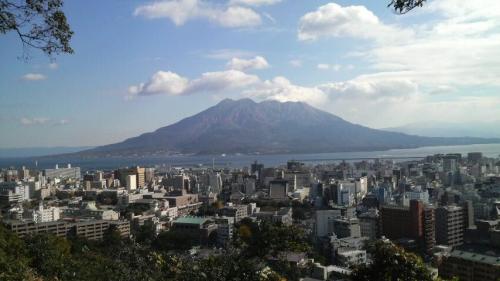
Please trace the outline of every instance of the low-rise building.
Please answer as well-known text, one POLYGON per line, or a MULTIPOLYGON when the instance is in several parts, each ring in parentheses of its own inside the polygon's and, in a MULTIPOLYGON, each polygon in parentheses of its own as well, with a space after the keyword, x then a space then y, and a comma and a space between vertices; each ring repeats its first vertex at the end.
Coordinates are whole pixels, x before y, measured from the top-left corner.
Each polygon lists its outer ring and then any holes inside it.
POLYGON ((449 255, 445 256, 439 268, 439 276, 445 278, 450 278, 457 277, 462 281, 497 281, 500 276, 500 252, 492 249, 480 250, 469 247, 460 247, 460 248, 453 250, 449 255))

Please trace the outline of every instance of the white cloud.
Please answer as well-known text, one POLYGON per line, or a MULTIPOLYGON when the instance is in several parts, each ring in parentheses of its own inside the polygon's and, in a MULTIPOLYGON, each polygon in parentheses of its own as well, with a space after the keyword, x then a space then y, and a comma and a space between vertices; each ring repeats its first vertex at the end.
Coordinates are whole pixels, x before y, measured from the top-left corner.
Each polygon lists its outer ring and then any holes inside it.
POLYGON ((260 56, 256 56, 255 58, 249 59, 233 58, 227 63, 227 67, 230 69, 245 71, 245 70, 258 69, 265 69, 270 67, 269 63, 267 61, 264 57, 260 56))
POLYGON ((168 71, 157 71, 151 78, 148 82, 133 86, 129 87, 129 93, 133 95, 155 95, 159 94, 174 95, 178 95, 183 94, 188 86, 188 79, 180 76, 178 74, 168 71))
POLYGON ((23 80, 28 81, 38 81, 47 79, 48 78, 44 75, 39 73, 28 73, 23 76, 22 77, 23 80))
POLYGON ((328 95, 331 100, 345 99, 358 100, 360 101, 365 99, 372 101, 382 100, 384 102, 389 100, 398 101, 403 101, 409 99, 410 97, 418 94, 418 84, 410 80, 404 79, 374 79, 370 77, 361 76, 354 79, 346 81, 328 83, 317 86, 328 95))
POLYGON ((327 101, 327 97, 323 91, 315 87, 305 87, 292 84, 289 80, 284 77, 278 76, 271 80, 266 80, 255 87, 244 92, 245 95, 258 99, 273 100, 277 100, 281 102, 291 101, 295 102, 299 101, 308 103, 317 106, 323 105, 327 101))
MULTIPOLYGON (((200 77, 190 80, 172 72, 156 72, 149 81, 130 88, 130 95, 135 96, 145 96, 158 94, 177 95, 183 95, 207 93, 222 98, 236 95, 249 97, 259 100, 298 101, 307 103, 342 117, 349 121, 373 127, 385 127, 396 126, 416 121, 422 116, 444 121, 458 121, 489 119, 493 116, 500 116, 500 98, 492 97, 460 97, 445 101, 435 101, 430 98, 434 93, 425 93, 417 82, 405 77, 394 77, 382 75, 362 75, 350 80, 326 83, 318 85, 306 86, 296 85, 284 77, 278 76, 269 80, 261 80, 258 76, 252 75, 236 70, 228 70, 203 73, 200 77)), ((447 85, 442 85, 439 90, 446 91, 453 90, 447 85)))
POLYGON ((281 2, 283 0, 230 0, 230 4, 246 5, 251 6, 256 6, 273 5, 281 2))
MULTIPOLYGON (((500 85, 500 57, 497 52, 500 48, 500 2, 493 0, 475 1, 442 0, 430 2, 404 18, 425 16, 425 22, 404 27, 383 22, 372 12, 362 6, 349 6, 345 7, 332 3, 320 7, 316 10, 303 16, 299 22, 298 39, 311 41, 339 37, 342 41, 346 38, 363 39, 351 57, 367 64, 368 73, 347 81, 328 83, 317 87, 326 93, 332 102, 328 110, 339 113, 347 119, 375 126, 416 121, 422 116, 431 117, 437 120, 445 119, 462 121, 500 116, 500 98, 492 97, 492 89, 497 89, 500 85)), ((348 65, 344 69, 352 69, 348 65)))
POLYGON ((340 70, 342 66, 339 64, 331 64, 319 63, 321 64, 317 64, 317 69, 324 70, 329 70, 340 71, 340 70))
POLYGON ((134 12, 134 16, 142 16, 150 19, 167 18, 171 20, 175 25, 179 26, 184 25, 187 21, 195 19, 204 19, 216 24, 224 27, 235 28, 252 27, 260 25, 262 22, 261 16, 251 8, 239 6, 226 6, 216 5, 206 1, 198 0, 164 0, 151 3, 137 7, 134 12))
POLYGON ((35 117, 31 118, 27 117, 23 117, 19 120, 21 124, 26 126, 37 125, 42 125, 47 124, 50 120, 49 118, 43 117, 35 117))
POLYGON ((422 24, 403 28, 383 23, 377 16, 363 6, 349 6, 345 7, 332 3, 320 7, 315 11, 304 15, 300 20, 298 36, 302 40, 312 40, 331 37, 351 37, 367 39, 368 43, 363 51, 357 51, 357 58, 365 60, 377 72, 370 74, 377 77, 412 79, 425 86, 438 87, 442 85, 459 86, 500 85, 500 56, 497 55, 500 48, 500 2, 492 0, 478 1, 465 4, 458 0, 441 0, 431 2, 419 11, 423 13, 436 13, 438 19, 422 24), (401 36, 400 40, 394 40, 395 36, 401 36))
POLYGON ((289 63, 291 66, 296 67, 301 67, 302 65, 302 61, 297 59, 292 59, 294 60, 290 60, 289 63))
POLYGON ((189 86, 185 92, 189 94, 205 92, 228 91, 226 90, 242 89, 259 82, 259 78, 254 75, 250 75, 237 70, 228 70, 226 71, 211 72, 203 73, 200 78, 191 81, 189 86))
POLYGON ((399 41, 405 33, 395 34, 398 28, 384 24, 378 19, 378 17, 364 6, 351 6, 343 7, 335 3, 330 3, 320 7, 316 11, 308 13, 301 17, 299 23, 298 36, 299 40, 316 40, 322 37, 349 37, 365 39, 387 40, 397 36, 399 41))
POLYGON ((58 69, 59 65, 58 64, 54 62, 55 63, 50 63, 48 66, 49 68, 53 70, 58 69))
POLYGON ((259 82, 259 78, 256 76, 247 74, 237 70, 226 70, 228 71, 210 72, 203 73, 199 78, 190 81, 189 79, 182 77, 175 73, 168 71, 159 71, 154 74, 148 82, 132 86, 129 87, 129 94, 128 98, 135 96, 143 96, 163 94, 168 95, 184 95, 202 93, 212 93, 218 91, 228 91, 236 89, 241 89, 259 82))

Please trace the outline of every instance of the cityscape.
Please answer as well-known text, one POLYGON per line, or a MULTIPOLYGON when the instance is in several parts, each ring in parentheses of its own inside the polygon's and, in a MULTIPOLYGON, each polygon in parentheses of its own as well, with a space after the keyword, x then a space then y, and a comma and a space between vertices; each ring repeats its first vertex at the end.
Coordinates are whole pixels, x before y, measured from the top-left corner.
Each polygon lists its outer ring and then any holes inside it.
POLYGON ((426 0, 107 0, 0 0, 0 281, 476 281, 500 281, 500 1, 426 0))
MULTIPOLYGON (((377 264, 381 254, 373 251, 396 251, 404 248, 405 254, 422 261, 421 281, 439 277, 445 280, 496 280, 500 275, 500 219, 500 158, 486 158, 479 151, 466 154, 434 154, 421 159, 401 162, 377 159, 354 162, 341 161, 314 165, 292 160, 275 167, 268 167, 256 161, 243 168, 234 168, 210 166, 185 168, 178 166, 124 167, 111 170, 83 170, 68 163, 44 170, 26 166, 1 170, 0 201, 4 228, 20 239, 27 239, 27 247, 49 247, 33 253, 35 260, 49 255, 45 263, 56 262, 59 254, 67 259, 88 258, 84 253, 65 254, 59 243, 69 244, 71 248, 80 247, 77 252, 100 247, 117 253, 104 253, 106 262, 128 264, 127 258, 145 259, 144 264, 138 264, 127 280, 151 280, 160 275, 165 280, 252 280, 349 280, 351 274, 360 279, 364 266, 377 264), (244 271, 230 272, 239 266, 246 266, 244 271), (48 236, 53 237, 46 241, 35 240, 48 236), (243 265, 243 259, 252 264, 243 265)), ((62 260, 60 266, 47 273, 46 277, 66 280, 67 273, 80 275, 89 269, 113 272, 114 268, 101 268, 91 262, 73 267, 62 260)), ((43 263, 30 265, 40 272, 44 272, 43 263)))

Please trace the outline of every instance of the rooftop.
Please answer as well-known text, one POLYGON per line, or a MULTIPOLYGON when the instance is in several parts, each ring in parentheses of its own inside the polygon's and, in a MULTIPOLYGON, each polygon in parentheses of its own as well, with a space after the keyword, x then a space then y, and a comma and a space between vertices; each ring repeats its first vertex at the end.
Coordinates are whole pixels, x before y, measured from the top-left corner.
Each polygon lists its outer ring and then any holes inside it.
POLYGON ((203 224, 210 219, 202 217, 182 217, 175 220, 174 223, 192 224, 196 224, 200 225, 203 224))
POLYGON ((452 251, 450 254, 451 257, 461 258, 469 261, 481 263, 485 263, 493 265, 500 266, 500 252, 492 249, 485 248, 473 246, 462 246, 452 251))

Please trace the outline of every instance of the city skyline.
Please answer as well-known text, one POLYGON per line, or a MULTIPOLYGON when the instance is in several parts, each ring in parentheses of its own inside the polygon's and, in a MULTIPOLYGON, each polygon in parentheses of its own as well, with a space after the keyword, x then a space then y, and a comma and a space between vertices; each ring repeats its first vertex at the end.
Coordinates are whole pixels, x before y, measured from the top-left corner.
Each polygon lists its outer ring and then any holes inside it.
POLYGON ((168 125, 202 110, 225 98, 252 98, 256 100, 302 101, 356 123, 378 128, 394 127, 421 121, 463 122, 468 121, 496 121, 494 116, 500 116, 500 98, 496 96, 500 71, 496 51, 500 46, 500 6, 494 1, 464 4, 456 0, 430 1, 423 7, 405 15, 397 15, 383 3, 364 1, 337 1, 237 0, 219 2, 187 0, 148 2, 141 1, 93 3, 66 2, 64 10, 75 35, 71 42, 76 54, 56 56, 54 62, 38 51, 30 51, 31 58, 26 62, 17 58, 23 54, 21 44, 13 33, 0 37, 1 47, 0 87, 1 97, 0 130, 7 132, 0 142, 0 147, 61 146, 96 146, 114 142, 168 125))

